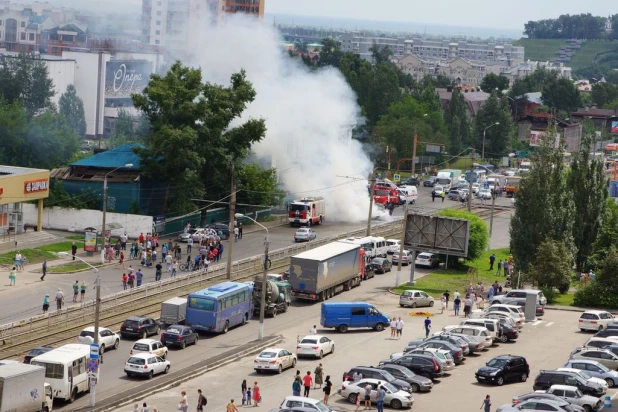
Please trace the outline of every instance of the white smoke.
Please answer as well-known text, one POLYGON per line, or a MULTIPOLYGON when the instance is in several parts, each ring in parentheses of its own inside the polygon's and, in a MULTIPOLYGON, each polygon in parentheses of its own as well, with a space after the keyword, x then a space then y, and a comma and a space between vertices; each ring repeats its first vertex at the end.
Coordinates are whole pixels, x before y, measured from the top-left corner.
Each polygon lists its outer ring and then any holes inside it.
POLYGON ((276 167, 285 190, 296 199, 308 196, 323 196, 327 204, 326 214, 328 221, 355 222, 366 218, 368 207, 367 177, 373 167, 358 141, 351 139, 351 128, 357 124, 360 114, 355 95, 339 71, 331 68, 312 72, 297 59, 290 58, 280 45, 275 29, 253 19, 234 17, 191 35, 199 37, 199 47, 195 52, 197 61, 192 63, 201 67, 205 81, 228 85, 231 74, 244 68, 257 93, 256 99, 245 112, 241 121, 251 118, 265 118, 268 131, 265 139, 252 148, 256 155, 276 167))

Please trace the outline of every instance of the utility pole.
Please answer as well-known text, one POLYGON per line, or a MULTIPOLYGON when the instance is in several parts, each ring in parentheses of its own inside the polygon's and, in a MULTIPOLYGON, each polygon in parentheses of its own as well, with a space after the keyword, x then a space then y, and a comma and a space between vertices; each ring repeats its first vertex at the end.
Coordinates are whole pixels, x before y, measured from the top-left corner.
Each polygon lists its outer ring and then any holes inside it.
POLYGON ((259 329, 258 340, 263 340, 264 336, 264 321, 265 315, 266 295, 268 282, 267 277, 269 257, 269 234, 266 228, 267 232, 264 245, 264 262, 263 266, 262 287, 261 295, 260 300, 260 308, 259 329))
POLYGON ((376 177, 375 170, 377 169, 373 169, 370 181, 370 200, 368 214, 367 227, 366 232, 366 236, 371 236, 371 228, 372 212, 374 200, 375 190, 376 177))
MULTIPOLYGON (((98 276, 96 280, 96 292, 95 309, 94 332, 94 344, 99 346, 100 312, 101 293, 100 290, 100 277, 98 276)), ((90 407, 94 407, 96 402, 96 389, 97 379, 90 379, 90 407)), ((99 349, 98 361, 99 365, 98 367, 97 376, 99 376, 100 370, 100 365, 103 361, 103 353, 99 349)))
POLYGON ((106 247, 106 220, 107 202, 108 192, 107 175, 105 175, 104 180, 103 188, 102 217, 102 235, 103 239, 101 249, 102 247, 102 249, 106 247))
POLYGON ((235 168, 232 162, 231 173, 231 195, 229 207, 229 220, 230 242, 229 242, 227 259, 226 276, 227 279, 232 279, 232 258, 233 246, 235 241, 234 236, 235 223, 236 191, 235 168))
POLYGON ((471 165, 469 180, 469 196, 467 204, 468 210, 468 212, 471 212, 471 205, 473 197, 473 165, 474 161, 475 149, 472 149, 472 153, 471 158, 472 158, 471 165))
POLYGON ((417 131, 417 127, 415 124, 414 134, 414 138, 413 153, 412 162, 411 177, 414 177, 415 175, 415 162, 417 150, 417 144, 418 138, 417 131))
POLYGON ((494 189, 492 189, 491 193, 492 197, 492 201, 490 219, 489 235, 489 239, 488 244, 490 250, 491 247, 491 241, 493 225, 494 213, 494 208, 495 204, 496 194, 494 189))
POLYGON ((398 267, 397 267, 395 288, 400 285, 400 275, 402 267, 402 257, 404 248, 405 236, 405 229, 407 220, 408 212, 408 206, 406 201, 406 205, 404 206, 403 229, 401 238, 400 242, 399 253, 398 267))

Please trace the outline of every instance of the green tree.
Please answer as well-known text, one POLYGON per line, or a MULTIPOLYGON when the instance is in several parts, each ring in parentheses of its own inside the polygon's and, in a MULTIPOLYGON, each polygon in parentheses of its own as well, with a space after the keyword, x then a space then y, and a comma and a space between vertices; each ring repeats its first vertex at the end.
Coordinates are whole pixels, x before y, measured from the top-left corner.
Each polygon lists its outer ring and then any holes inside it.
POLYGON ((464 219, 469 220, 469 231, 468 254, 466 259, 471 260, 479 258, 487 248, 489 240, 489 234, 486 222, 476 215, 465 211, 446 208, 437 213, 438 216, 449 217, 459 219, 464 219))
POLYGON ((375 44, 369 49, 372 54, 373 62, 377 64, 382 63, 388 63, 393 55, 392 49, 388 46, 382 46, 375 44))
POLYGON ((328 66, 339 68, 340 67, 340 63, 344 53, 341 50, 341 44, 333 39, 329 38, 324 38, 321 43, 323 46, 321 50, 320 50, 318 67, 319 66, 321 67, 328 66))
POLYGON ((483 79, 480 86, 483 91, 487 93, 492 93, 497 90, 501 93, 504 89, 505 90, 509 88, 509 82, 508 78, 502 75, 497 75, 493 73, 488 73, 483 79))
POLYGON ((66 92, 62 94, 59 100, 59 113, 63 116, 70 127, 78 137, 82 138, 86 133, 86 124, 84 107, 82 99, 78 96, 77 96, 75 87, 72 84, 67 86, 66 92))
POLYGON ((571 192, 567 186, 564 167, 562 146, 554 148, 554 139, 556 132, 556 125, 551 123, 548 135, 540 139, 540 145, 537 149, 537 155, 530 171, 524 176, 516 193, 515 212, 510 223, 510 246, 518 268, 526 273, 536 256, 538 248, 543 241, 554 240, 563 243, 571 253, 576 252, 573 243, 573 216, 575 216, 575 208, 571 192))
POLYGON ((608 82, 603 83, 597 83, 592 85, 592 89, 590 94, 594 104, 600 107, 605 105, 617 99, 618 99, 618 85, 608 82))
POLYGON ((528 271, 529 278, 541 287, 550 289, 557 288, 561 290, 568 289, 572 272, 573 256, 571 252, 563 242, 557 241, 549 238, 540 243, 533 263, 530 267, 528 271))
POLYGON ((244 164, 239 166, 237 175, 238 181, 238 186, 237 203, 242 204, 271 206, 269 205, 279 205, 285 197, 285 192, 279 189, 276 170, 274 168, 266 169, 261 168, 256 162, 249 164, 244 164))
POLYGON ((3 56, 0 60, 0 95, 4 97, 9 103, 16 101, 20 101, 26 112, 27 119, 31 118, 42 110, 49 108, 51 105, 51 98, 54 94, 53 86, 53 82, 49 77, 47 66, 38 56, 21 53, 17 57, 9 56, 3 56))
POLYGON ((607 186, 607 180, 604 176, 603 171, 604 165, 602 160, 595 156, 591 156, 592 137, 589 135, 584 137, 580 150, 575 154, 568 177, 567 184, 572 193, 575 209, 575 215, 578 219, 573 219, 573 233, 574 243, 577 250, 575 257, 576 266, 579 271, 583 270, 587 259, 592 252, 594 243, 603 224, 608 195, 607 186))
MULTIPOLYGON (((25 145, 27 129, 27 123, 25 111, 18 101, 10 103, 4 100, 0 99, 0 163, 8 165, 20 165, 22 158, 23 152, 28 149, 25 145)), ((25 166, 23 163, 21 166, 25 166)))
POLYGON ((28 129, 25 138, 25 145, 28 150, 24 150, 21 160, 21 165, 46 169, 50 169, 64 165, 67 160, 78 150, 79 144, 79 138, 66 121, 64 117, 57 112, 47 111, 31 119, 28 125, 28 129))
POLYGON ((143 92, 132 96, 135 107, 141 110, 150 123, 150 132, 146 139, 147 149, 135 149, 143 161, 145 173, 169 185, 165 201, 165 210, 189 211, 195 207, 191 199, 201 199, 206 187, 211 187, 216 194, 229 193, 228 184, 232 165, 243 159, 252 145, 264 137, 266 129, 264 119, 251 119, 241 124, 231 126, 254 99, 256 94, 244 71, 233 74, 229 87, 202 82, 201 68, 193 69, 176 62, 164 76, 156 74, 152 75, 148 85, 143 92))
POLYGON ((544 86, 542 93, 542 99, 543 103, 550 107, 569 112, 578 108, 581 104, 580 92, 570 79, 560 78, 552 81, 544 86))
POLYGON ((114 123, 112 131, 107 143, 109 149, 113 148, 137 141, 138 139, 135 132, 135 121, 132 115, 126 110, 122 108, 118 110, 118 116, 114 123))
POLYGON ((596 271, 595 278, 595 282, 600 285, 605 293, 610 294, 614 294, 618 293, 618 250, 613 246, 611 246, 607 254, 601 262, 599 270, 596 271))
POLYGON ((482 153, 483 149, 483 136, 485 132, 485 158, 500 157, 506 154, 514 128, 513 121, 511 117, 510 108, 507 103, 498 99, 495 91, 488 99, 485 104, 481 106, 477 113, 475 121, 475 133, 478 139, 476 143, 477 150, 482 153))
POLYGON ((608 255, 610 248, 618 248, 618 238, 615 233, 618 233, 618 206, 613 199, 608 199, 606 203, 605 213, 603 218, 603 222, 593 246, 593 250, 592 257, 589 262, 592 267, 599 266, 601 261, 608 255))
POLYGON ((464 97, 459 89, 455 88, 453 91, 452 98, 445 107, 444 114, 444 120, 448 129, 450 148, 450 153, 455 154, 460 153, 464 147, 467 147, 470 143, 470 131, 471 127, 469 117, 467 114, 467 108, 464 97))

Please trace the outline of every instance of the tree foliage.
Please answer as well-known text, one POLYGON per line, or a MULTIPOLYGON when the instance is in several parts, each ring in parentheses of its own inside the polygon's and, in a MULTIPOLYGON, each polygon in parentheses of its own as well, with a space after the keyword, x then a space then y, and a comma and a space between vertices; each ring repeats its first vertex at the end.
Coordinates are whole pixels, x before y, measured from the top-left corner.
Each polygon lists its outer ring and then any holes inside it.
POLYGON ((256 162, 249 164, 244 164, 239 166, 237 175, 238 181, 238 186, 237 203, 242 203, 252 205, 262 205, 266 206, 273 205, 279 205, 285 196, 285 192, 279 189, 276 170, 274 168, 264 169, 260 167, 256 162))
POLYGON ((573 255, 563 242, 558 241, 548 238, 540 243, 533 263, 528 270, 528 275, 530 279, 540 287, 549 289, 558 288, 564 291, 565 285, 567 290, 569 284, 572 271, 573 255))
POLYGON ((85 136, 86 132, 86 124, 84 107, 82 99, 77 95, 74 85, 70 84, 67 88, 66 92, 62 94, 59 100, 59 113, 62 115, 69 126, 77 136, 81 138, 85 136))
POLYGON ((592 89, 590 94, 594 104, 600 107, 604 106, 618 99, 618 85, 610 82, 605 82, 603 83, 597 83, 592 85, 592 89))
POLYGON ((482 152, 483 142, 483 136, 485 132, 485 156, 490 158, 495 157, 500 157, 506 154, 514 128, 513 121, 511 117, 509 104, 499 99, 494 91, 488 99, 485 104, 481 106, 477 113, 475 121, 475 135, 477 136, 476 147, 479 152, 482 152))
POLYGON ((471 124, 469 117, 467 113, 467 108, 463 94, 457 87, 453 91, 452 97, 445 107, 444 112, 444 120, 447 126, 450 144, 450 148, 449 151, 453 154, 460 153, 463 149, 471 144, 470 138, 471 124))
POLYGON ((139 139, 135 131, 135 121, 132 115, 126 110, 121 107, 118 111, 118 116, 114 122, 114 126, 107 142, 107 147, 110 149, 127 144, 138 141, 139 139))
POLYGON ((254 100, 256 94, 244 71, 232 74, 229 87, 202 82, 201 69, 188 68, 177 61, 164 76, 154 74, 143 92, 132 96, 135 107, 141 110, 150 123, 150 132, 146 139, 147 149, 135 149, 142 159, 145 174, 168 183, 168 189, 165 201, 166 210, 189 211, 195 207, 191 199, 201 199, 207 186, 216 195, 229 194, 229 178, 232 166, 246 156, 251 145, 264 137, 266 129, 264 119, 251 119, 239 125, 231 126, 242 114, 248 105, 254 100))
POLYGON ((618 204, 615 203, 613 199, 606 200, 605 212, 602 225, 594 242, 592 255, 590 261, 591 267, 599 266, 601 261, 608 255, 610 249, 614 248, 618 249, 618 238, 615 233, 618 233, 618 204))
POLYGON ((566 78, 558 78, 548 83, 543 87, 542 94, 542 99, 543 103, 550 107, 567 112, 577 109, 581 104, 580 92, 579 91, 572 81, 566 78))
POLYGON ((96 209, 99 201, 99 197, 92 189, 82 189, 77 193, 69 194, 66 190, 62 181, 54 181, 51 186, 49 193, 49 197, 45 200, 45 207, 54 207, 80 209, 96 209))
POLYGON ((489 234, 487 224, 478 216, 472 213, 465 211, 447 208, 438 211, 437 215, 439 216, 470 220, 469 221, 469 239, 467 260, 473 260, 479 258, 484 253, 487 248, 489 240, 489 234))
POLYGON ((561 15, 556 19, 545 19, 537 21, 530 21, 524 25, 524 34, 531 39, 548 39, 552 38, 569 39, 602 39, 607 37, 604 29, 604 25, 606 20, 604 17, 594 16, 591 13, 583 14, 575 15, 561 15))
POLYGON ((607 254, 600 263, 600 267, 596 272, 595 280, 607 293, 614 294, 618 293, 618 250, 613 245, 609 249, 607 254))
POLYGON ((500 92, 509 88, 509 79, 502 75, 497 75, 493 73, 488 73, 483 79, 480 86, 483 91, 487 93, 493 93, 496 89, 500 92))

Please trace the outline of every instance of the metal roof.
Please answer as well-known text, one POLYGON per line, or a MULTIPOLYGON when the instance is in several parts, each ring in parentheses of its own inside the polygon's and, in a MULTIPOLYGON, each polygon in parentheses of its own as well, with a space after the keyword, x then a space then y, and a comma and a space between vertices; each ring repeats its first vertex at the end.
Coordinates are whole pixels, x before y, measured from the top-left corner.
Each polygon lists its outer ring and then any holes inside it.
POLYGON ((4 177, 8 177, 16 175, 24 175, 39 172, 48 171, 44 169, 36 169, 20 167, 0 165, 0 178, 4 177))
POLYGON ((141 166, 141 158, 133 150, 133 148, 138 147, 143 148, 144 146, 138 143, 131 143, 109 150, 97 154, 70 164, 70 166, 81 166, 97 168, 113 169, 118 167, 122 167, 126 164, 133 164, 133 167, 129 168, 125 168, 122 170, 139 170, 141 166))
POLYGON ((347 243, 339 242, 333 242, 326 245, 304 252, 294 256, 294 258, 302 259, 317 260, 323 261, 329 258, 340 255, 347 252, 354 250, 360 250, 360 245, 356 244, 347 243))

